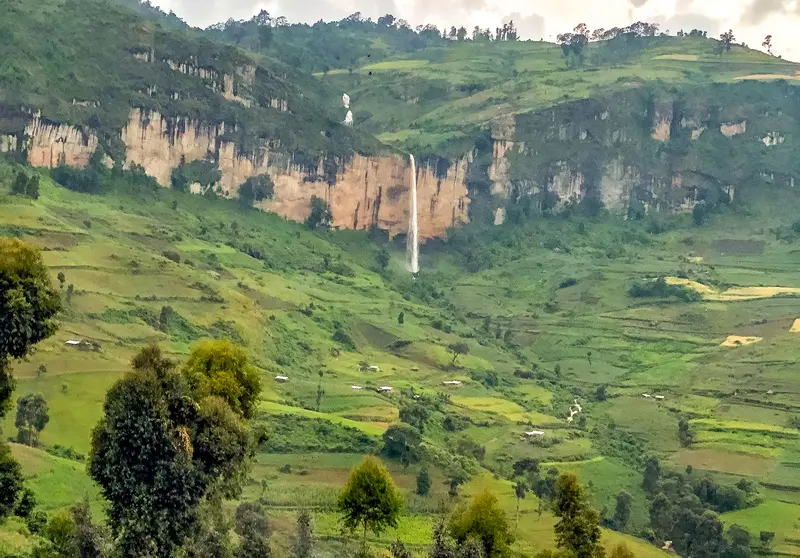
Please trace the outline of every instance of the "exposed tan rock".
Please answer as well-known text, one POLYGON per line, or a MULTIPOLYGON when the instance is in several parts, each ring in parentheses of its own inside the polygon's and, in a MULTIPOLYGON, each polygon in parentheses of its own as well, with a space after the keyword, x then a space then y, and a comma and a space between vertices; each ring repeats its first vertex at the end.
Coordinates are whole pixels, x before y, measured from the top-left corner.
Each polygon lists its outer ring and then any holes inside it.
POLYGON ((651 135, 652 139, 663 142, 665 143, 669 141, 671 135, 670 130, 671 122, 665 119, 657 120, 651 135))
POLYGON ((493 154, 492 163, 488 170, 489 178, 493 181, 492 190, 493 195, 509 196, 510 190, 510 185, 508 179, 508 173, 509 163, 506 157, 507 152, 513 149, 521 149, 525 147, 521 144, 517 144, 511 140, 496 139, 493 143, 493 154))
POLYGON ((729 138, 738 135, 745 133, 747 128, 747 121, 744 121, 736 123, 725 123, 720 126, 720 132, 725 136, 729 138))
POLYGON ((32 166, 55 168, 61 162, 71 166, 82 167, 87 165, 91 156, 97 148, 98 142, 96 135, 84 132, 74 127, 49 123, 35 115, 25 130, 25 136, 28 140, 27 148, 29 161, 32 166))
MULTIPOLYGON (((220 139, 224 133, 224 125, 205 125, 189 119, 168 119, 157 113, 132 110, 127 124, 120 137, 126 146, 126 167, 140 165, 163 186, 170 186, 171 172, 182 163, 205 159, 216 160, 222 176, 219 186, 225 196, 236 197, 240 185, 250 177, 268 173, 275 184, 274 199, 261 203, 261 208, 300 222, 309 215, 312 195, 325 199, 331 207, 335 227, 365 229, 376 226, 394 235, 407 233, 410 214, 410 169, 408 160, 395 155, 371 156, 356 155, 340 168, 334 185, 316 181, 284 154, 265 150, 249 156, 240 155, 234 144, 220 139)), ((465 156, 451 165, 444 176, 437 176, 435 167, 424 165, 417 169, 418 218, 420 239, 445 236, 448 228, 468 221, 468 200, 465 180, 470 158, 465 156)), ((34 118, 24 132, 29 139, 28 153, 31 165, 53 168, 62 160, 70 166, 85 167, 97 147, 97 137, 68 126, 53 125, 34 118)), ((0 140, 0 151, 16 150, 16 137, 4 135, 0 140)), ((192 193, 200 190, 199 185, 191 185, 192 193)))

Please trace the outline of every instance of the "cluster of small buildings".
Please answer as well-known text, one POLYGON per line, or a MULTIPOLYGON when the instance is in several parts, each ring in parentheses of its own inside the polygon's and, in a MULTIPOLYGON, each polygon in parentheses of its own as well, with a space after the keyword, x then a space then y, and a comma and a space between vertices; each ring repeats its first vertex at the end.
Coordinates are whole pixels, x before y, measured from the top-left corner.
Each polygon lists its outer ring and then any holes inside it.
POLYGON ((657 395, 653 396, 649 394, 645 393, 641 395, 643 396, 641 397, 648 399, 654 399, 658 401, 663 401, 665 400, 665 396, 661 395, 657 395))

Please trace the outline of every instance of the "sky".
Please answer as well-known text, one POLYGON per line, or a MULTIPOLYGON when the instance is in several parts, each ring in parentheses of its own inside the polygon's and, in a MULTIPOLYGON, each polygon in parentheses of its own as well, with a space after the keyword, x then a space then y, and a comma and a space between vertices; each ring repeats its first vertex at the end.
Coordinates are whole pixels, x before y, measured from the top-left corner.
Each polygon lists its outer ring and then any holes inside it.
POLYGON ((202 27, 231 18, 246 20, 264 8, 274 16, 286 16, 290 22, 312 23, 319 20, 339 20, 357 11, 374 19, 387 13, 406 20, 412 25, 431 23, 440 26, 463 25, 470 29, 476 25, 493 29, 512 18, 523 39, 537 39, 553 40, 558 33, 571 30, 579 23, 585 23, 592 29, 626 25, 639 20, 659 23, 662 30, 673 34, 679 30, 703 29, 716 38, 721 32, 732 28, 737 40, 759 49, 767 33, 773 35, 773 52, 793 60, 800 60, 800 0, 559 0, 410 0, 150 0, 166 11, 173 11, 191 25, 202 27))

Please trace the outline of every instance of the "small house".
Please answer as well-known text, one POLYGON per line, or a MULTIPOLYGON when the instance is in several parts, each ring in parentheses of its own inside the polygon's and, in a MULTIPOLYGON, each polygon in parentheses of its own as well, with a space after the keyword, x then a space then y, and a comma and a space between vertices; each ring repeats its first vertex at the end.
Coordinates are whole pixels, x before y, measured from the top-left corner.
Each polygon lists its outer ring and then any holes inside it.
POLYGON ((655 396, 655 399, 659 401, 663 401, 665 400, 665 396, 662 396, 659 395, 655 396))
POLYGON ((275 381, 280 383, 284 383, 288 382, 289 378, 286 376, 279 375, 275 377, 275 381))
POLYGON ((420 370, 418 366, 413 366, 409 369, 413 372, 418 372, 420 370))
POLYGON ((542 431, 538 431, 534 430, 535 431, 529 431, 524 433, 530 438, 538 437, 542 436, 546 433, 542 431))
POLYGON ((643 394, 642 395, 643 398, 648 398, 648 399, 652 397, 650 394, 645 394, 647 393, 643 394))
POLYGON ((461 381, 453 380, 451 381, 443 381, 443 384, 447 386, 458 386, 462 385, 462 382, 461 381))
POLYGON ((353 385, 352 384, 351 389, 356 390, 362 390, 362 387, 357 385, 353 385))
POLYGON ((373 372, 379 372, 380 370, 380 368, 379 367, 375 365, 372 365, 368 367, 368 371, 373 372))
POLYGON ((93 341, 83 340, 69 340, 64 343, 68 346, 76 348, 80 351, 93 351, 98 352, 102 349, 99 343, 93 341))
POLYGON ((387 393, 393 391, 393 388, 389 386, 380 386, 377 391, 380 393, 387 393))

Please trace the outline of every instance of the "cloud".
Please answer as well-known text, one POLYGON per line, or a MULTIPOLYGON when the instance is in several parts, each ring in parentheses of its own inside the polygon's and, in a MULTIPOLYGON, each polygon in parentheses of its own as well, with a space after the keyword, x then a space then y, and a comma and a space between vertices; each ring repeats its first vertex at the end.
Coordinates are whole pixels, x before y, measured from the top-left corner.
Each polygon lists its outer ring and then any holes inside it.
POLYGON ((670 34, 674 34, 681 30, 688 32, 694 29, 698 29, 707 31, 709 37, 717 37, 722 31, 722 27, 721 22, 701 14, 691 13, 681 13, 668 18, 663 16, 652 19, 659 24, 662 31, 670 30, 670 34))
POLYGON ((540 15, 535 13, 527 16, 523 16, 518 12, 514 12, 507 15, 502 18, 502 23, 513 21, 518 31, 520 38, 524 40, 538 40, 544 37, 546 28, 545 23, 545 19, 540 15))
MULTIPOLYGON (((781 15, 786 14, 791 11, 784 0, 753 0, 750 4, 746 6, 740 21, 744 25, 757 25, 763 22, 773 14, 781 15)), ((799 9, 795 8, 793 12, 797 13, 799 9)))

